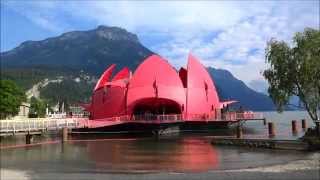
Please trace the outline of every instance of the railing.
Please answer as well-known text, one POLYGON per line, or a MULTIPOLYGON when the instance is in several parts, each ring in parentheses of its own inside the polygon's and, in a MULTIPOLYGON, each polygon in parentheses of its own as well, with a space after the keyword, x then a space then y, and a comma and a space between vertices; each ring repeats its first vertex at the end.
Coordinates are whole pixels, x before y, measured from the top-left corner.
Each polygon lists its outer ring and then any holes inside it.
POLYGON ((157 116, 157 120, 162 121, 182 121, 183 118, 181 114, 177 114, 173 115, 159 115, 157 116))
POLYGON ((237 119, 242 119, 246 120, 255 119, 262 119, 264 118, 262 113, 258 113, 250 111, 246 111, 248 112, 238 113, 237 112, 237 116, 236 114, 237 119))
POLYGON ((212 114, 213 115, 199 114, 189 114, 185 116, 181 114, 177 114, 159 115, 155 114, 133 115, 131 116, 127 115, 119 116, 106 118, 91 120, 88 121, 91 122, 97 121, 95 122, 103 121, 107 123, 110 122, 139 122, 150 123, 154 122, 155 123, 168 122, 189 121, 232 121, 247 120, 262 119, 264 114, 260 113, 256 113, 249 111, 245 111, 247 112, 229 112, 223 113, 221 117, 216 117, 212 114))
POLYGON ((250 120, 263 119, 263 115, 262 113, 258 113, 250 111, 246 111, 244 112, 240 112, 242 113, 236 112, 227 112, 222 115, 222 120, 229 121, 247 120, 250 120))
POLYGON ((222 115, 222 119, 220 120, 227 121, 236 121, 237 119, 237 113, 235 112, 226 112, 228 113, 223 113, 222 115))
POLYGON ((104 118, 98 119, 93 119, 96 121, 126 121, 130 120, 130 116, 128 115, 125 115, 121 116, 117 116, 104 118))
POLYGON ((65 127, 70 128, 76 128, 84 126, 82 120, 80 119, 59 119, 39 118, 25 118, 27 119, 13 120, 1 120, 0 123, 0 133, 11 133, 28 132, 46 130, 60 129, 65 127))
POLYGON ((209 114, 189 114, 186 116, 184 118, 185 121, 233 121, 246 120, 250 120, 263 119, 263 114, 250 111, 245 111, 243 112, 234 112, 214 113, 207 115, 209 114))
POLYGON ((114 117, 104 118, 102 119, 88 120, 84 122, 85 126, 85 127, 94 128, 107 126, 120 124, 123 123, 142 123, 147 124, 152 123, 150 124, 163 123, 173 123, 182 122, 183 118, 181 114, 160 115, 149 114, 147 115, 133 115, 131 116, 127 115, 114 117))
POLYGON ((100 119, 90 120, 87 118, 29 118, 17 120, 0 120, 0 133, 11 133, 26 132, 46 130, 57 130, 65 127, 70 129, 75 128, 82 128, 86 127, 90 128, 108 126, 123 123, 133 122, 144 123, 173 123, 186 121, 190 120, 195 121, 230 121, 249 120, 262 119, 263 117, 262 113, 254 113, 249 111, 247 112, 238 113, 236 112, 228 112, 223 114, 221 119, 214 118, 211 116, 207 116, 200 114, 196 114, 190 115, 189 114, 187 118, 180 114, 158 115, 149 114, 147 115, 135 115, 131 116, 127 115, 100 119))
POLYGON ((212 120, 215 119, 209 116, 210 115, 202 114, 189 114, 185 117, 186 120, 199 121, 203 121, 212 120))
POLYGON ((152 114, 149 114, 147 115, 133 115, 131 116, 127 115, 111 117, 107 118, 95 119, 95 121, 119 121, 124 122, 141 121, 181 121, 183 120, 183 116, 180 114, 159 115, 152 114))
POLYGON ((129 119, 127 120, 134 121, 138 121, 136 122, 143 121, 156 121, 160 122, 167 121, 182 121, 183 119, 182 115, 180 114, 175 114, 161 115, 157 115, 152 114, 148 115, 134 115, 129 119))
POLYGON ((61 118, 59 119, 66 118, 87 118, 90 116, 87 114, 82 113, 76 114, 72 114, 72 115, 64 113, 53 113, 55 114, 50 114, 46 117, 51 118, 61 118))

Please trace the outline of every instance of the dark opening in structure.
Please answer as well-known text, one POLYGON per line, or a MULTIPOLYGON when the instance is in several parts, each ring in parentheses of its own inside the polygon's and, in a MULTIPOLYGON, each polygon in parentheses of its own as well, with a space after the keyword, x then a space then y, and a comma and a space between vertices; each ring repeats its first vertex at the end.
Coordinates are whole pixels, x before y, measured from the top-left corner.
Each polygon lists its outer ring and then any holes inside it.
POLYGON ((144 98, 146 99, 139 100, 135 105, 133 109, 133 114, 136 115, 153 115, 172 114, 181 114, 181 109, 180 105, 176 102, 172 100, 160 98, 144 98))

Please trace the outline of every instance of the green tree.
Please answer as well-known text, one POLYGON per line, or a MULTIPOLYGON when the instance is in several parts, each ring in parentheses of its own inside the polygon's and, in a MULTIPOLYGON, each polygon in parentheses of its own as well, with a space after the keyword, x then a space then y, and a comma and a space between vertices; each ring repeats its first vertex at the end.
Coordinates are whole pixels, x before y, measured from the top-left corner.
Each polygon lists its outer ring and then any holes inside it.
POLYGON ((270 65, 269 69, 265 70, 263 74, 269 84, 268 92, 280 112, 283 111, 284 106, 288 104, 291 96, 295 95, 299 97, 302 105, 307 111, 313 121, 319 120, 320 114, 319 115, 320 107, 320 31, 310 28, 306 28, 302 33, 300 32, 296 33, 293 39, 293 44, 290 45, 283 41, 279 41, 272 39, 268 42, 266 50, 266 62, 270 65))
POLYGON ((32 97, 30 100, 30 106, 29 117, 32 118, 41 117, 45 117, 46 113, 46 109, 47 103, 44 101, 40 99, 34 98, 36 97, 32 97))
POLYGON ((19 106, 20 106, 22 102, 26 100, 26 98, 25 94, 20 87, 17 86, 13 81, 7 80, 0 80, 0 117, 1 119, 6 118, 10 116, 14 116, 18 114, 19 110, 19 106))

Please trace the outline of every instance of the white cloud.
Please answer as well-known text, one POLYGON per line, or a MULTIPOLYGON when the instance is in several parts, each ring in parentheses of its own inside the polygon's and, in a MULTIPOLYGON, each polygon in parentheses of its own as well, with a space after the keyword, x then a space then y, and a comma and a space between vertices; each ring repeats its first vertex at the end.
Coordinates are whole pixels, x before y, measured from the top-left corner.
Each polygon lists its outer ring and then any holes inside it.
MULTIPOLYGON (((289 42, 296 31, 301 31, 306 27, 310 27, 319 28, 319 7, 317 2, 297 2, 283 2, 279 4, 268 3, 255 3, 254 5, 243 7, 243 9, 247 14, 242 17, 240 21, 236 21, 233 25, 227 27, 219 34, 210 41, 206 40, 206 42, 202 41, 206 35, 207 32, 200 29, 198 33, 204 36, 192 36, 192 33, 182 44, 180 39, 176 38, 152 48, 161 52, 159 54, 164 54, 170 57, 174 55, 174 57, 180 56, 184 58, 186 53, 191 48, 194 54, 201 58, 206 65, 230 70, 234 75, 248 84, 252 81, 259 80, 263 82, 262 72, 266 67, 264 56, 264 49, 268 40, 273 37, 289 42), (178 47, 178 51, 172 54, 173 47, 178 47)), ((227 16, 229 11, 222 13, 227 16)), ((174 64, 179 64, 176 60, 174 64)))
POLYGON ((164 37, 162 41, 156 40, 149 48, 170 60, 176 66, 185 66, 187 54, 191 51, 200 58, 205 65, 230 70, 235 76, 248 84, 255 80, 264 80, 260 72, 266 68, 264 57, 264 49, 268 40, 272 37, 290 42, 294 32, 301 31, 306 27, 319 28, 319 1, 213 1, 144 1, 69 1, 65 2, 57 1, 47 1, 43 2, 36 1, 32 3, 27 3, 23 6, 12 3, 7 4, 40 26, 52 31, 61 31, 74 26, 64 21, 64 16, 112 26, 119 26, 143 36, 152 37, 164 37))

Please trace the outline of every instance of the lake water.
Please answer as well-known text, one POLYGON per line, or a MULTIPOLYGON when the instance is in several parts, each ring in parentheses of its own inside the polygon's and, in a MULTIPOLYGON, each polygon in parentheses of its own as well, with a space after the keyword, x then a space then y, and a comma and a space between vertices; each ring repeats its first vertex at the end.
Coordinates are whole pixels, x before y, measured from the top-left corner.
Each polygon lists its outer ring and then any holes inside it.
MULTIPOLYGON (((282 164, 297 160, 305 159, 311 153, 294 151, 284 151, 264 149, 253 149, 240 147, 222 146, 213 146, 209 142, 216 134, 221 134, 221 129, 219 133, 214 132, 206 133, 182 133, 179 135, 157 139, 150 137, 121 135, 85 136, 71 136, 73 140, 64 144, 58 142, 56 136, 36 137, 34 142, 41 144, 33 146, 26 146, 22 145, 25 141, 24 137, 18 137, 2 139, 1 146, 1 168, 27 171, 31 171, 38 175, 42 173, 64 173, 79 172, 102 173, 123 173, 152 172, 204 172, 214 170, 225 170, 249 168, 265 166, 277 164, 282 164), (2 148, 6 146, 10 148, 2 148)), ((277 135, 276 138, 281 139, 295 139, 302 135, 301 124, 300 120, 304 118, 308 120, 308 125, 313 125, 305 112, 287 112, 280 114, 273 112, 264 113, 267 120, 275 122, 277 135), (293 136, 291 132, 291 120, 298 119, 299 135, 293 136)), ((245 136, 250 137, 266 137, 267 133, 267 127, 263 125, 262 121, 248 122, 244 125, 245 129, 245 136)), ((227 136, 231 132, 226 132, 227 136)))

